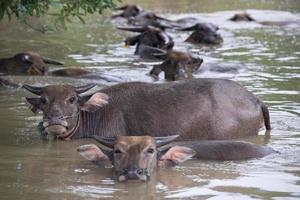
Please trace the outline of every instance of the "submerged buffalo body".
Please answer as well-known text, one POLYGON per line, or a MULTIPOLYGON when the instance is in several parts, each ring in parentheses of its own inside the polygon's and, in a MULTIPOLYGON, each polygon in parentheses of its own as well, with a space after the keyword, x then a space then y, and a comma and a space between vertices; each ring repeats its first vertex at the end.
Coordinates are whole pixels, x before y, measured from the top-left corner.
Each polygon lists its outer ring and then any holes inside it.
MULTIPOLYGON (((64 65, 57 61, 47 58, 43 57, 38 53, 30 51, 26 51, 28 52, 19 53, 9 58, 4 58, 0 59, 0 73, 3 73, 5 75, 29 75, 31 76, 36 75, 41 76, 48 75, 53 76, 76 77, 80 78, 91 79, 104 80, 108 82, 118 82, 122 81, 120 78, 98 73, 93 73, 84 69, 80 68, 74 68, 70 67, 56 70, 48 70, 48 64, 55 65, 64 65)), ((10 81, 0 78, 0 86, 5 85, 3 86, 18 87, 18 84, 10 82, 10 81)))
POLYGON ((52 59, 42 57, 41 55, 35 52, 29 51, 26 52, 17 54, 12 57, 8 58, 4 58, 0 59, 0 72, 9 75, 45 75, 47 72, 47 68, 46 64, 60 65, 64 65, 63 64, 57 61, 51 60, 52 59))
POLYGON ((25 85, 24 88, 41 97, 35 98, 26 98, 31 110, 35 112, 43 111, 43 124, 46 132, 54 134, 63 139, 72 138, 85 138, 97 135, 110 137, 120 135, 139 135, 164 136, 174 134, 178 134, 183 139, 228 139, 257 134, 259 129, 265 124, 266 129, 270 129, 269 113, 267 107, 256 97, 250 92, 240 85, 233 81, 220 79, 195 79, 159 84, 136 82, 124 83, 104 88, 92 95, 84 96, 80 96, 79 94, 86 91, 92 87, 82 87, 78 88, 68 85, 47 86, 42 88, 25 85))

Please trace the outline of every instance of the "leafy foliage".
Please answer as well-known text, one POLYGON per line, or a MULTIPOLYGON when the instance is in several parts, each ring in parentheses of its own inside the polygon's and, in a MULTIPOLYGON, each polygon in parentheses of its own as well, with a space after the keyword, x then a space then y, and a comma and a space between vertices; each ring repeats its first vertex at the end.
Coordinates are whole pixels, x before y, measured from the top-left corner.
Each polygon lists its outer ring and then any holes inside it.
POLYGON ((10 20, 13 15, 18 19, 26 23, 29 16, 33 16, 40 17, 44 15, 50 15, 55 17, 56 21, 60 23, 65 29, 66 26, 66 22, 71 22, 71 17, 77 17, 80 21, 84 23, 84 19, 83 17, 89 14, 97 13, 102 14, 103 11, 108 8, 115 8, 115 1, 121 1, 119 0, 0 0, 0 21, 7 15, 10 20))

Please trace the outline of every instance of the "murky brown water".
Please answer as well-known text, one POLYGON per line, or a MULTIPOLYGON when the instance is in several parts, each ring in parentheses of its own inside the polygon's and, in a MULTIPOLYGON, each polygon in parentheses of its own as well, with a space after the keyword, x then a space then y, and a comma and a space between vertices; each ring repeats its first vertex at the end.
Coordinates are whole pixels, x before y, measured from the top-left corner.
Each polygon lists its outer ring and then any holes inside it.
MULTIPOLYGON (((238 81, 260 97, 269 106, 273 128, 270 140, 266 140, 261 132, 259 137, 248 139, 253 142, 270 146, 281 153, 260 159, 232 162, 199 161, 193 160, 172 169, 160 170, 157 179, 147 183, 118 183, 113 180, 109 169, 100 169, 80 157, 75 150, 78 145, 88 143, 92 140, 80 140, 68 142, 42 140, 37 133, 36 125, 41 120, 41 116, 34 116, 24 104, 24 96, 29 94, 22 90, 14 90, 0 89, 0 199, 86 199, 110 198, 119 199, 252 199, 300 199, 300 193, 300 67, 300 5, 298 0, 280 1, 219 1, 215 0, 203 1, 147 1, 131 1, 157 11, 172 19, 188 16, 196 17, 204 21, 216 23, 225 41, 222 46, 210 49, 184 43, 183 41, 187 35, 171 32, 175 39, 177 49, 187 49, 204 58, 203 71, 199 72, 195 77, 220 77, 238 81), (246 8, 258 21, 294 21, 287 26, 265 26, 255 23, 233 23, 226 20, 234 13, 246 8), (239 67, 238 73, 218 73, 208 70, 214 65, 239 67)), ((153 81, 147 74, 155 62, 140 59, 133 56, 134 48, 123 49, 123 38, 129 34, 115 29, 107 17, 91 17, 85 26, 76 22, 70 26, 68 32, 49 33, 44 35, 14 24, 2 23, 0 27, 0 57, 6 57, 27 50, 33 50, 52 58, 63 61, 69 66, 80 66, 88 68, 96 72, 119 77, 125 80, 153 81)), ((7 77, 22 83, 38 84, 69 83, 80 84, 88 82, 99 82, 99 87, 109 84, 104 81, 81 80, 47 77, 7 77)))

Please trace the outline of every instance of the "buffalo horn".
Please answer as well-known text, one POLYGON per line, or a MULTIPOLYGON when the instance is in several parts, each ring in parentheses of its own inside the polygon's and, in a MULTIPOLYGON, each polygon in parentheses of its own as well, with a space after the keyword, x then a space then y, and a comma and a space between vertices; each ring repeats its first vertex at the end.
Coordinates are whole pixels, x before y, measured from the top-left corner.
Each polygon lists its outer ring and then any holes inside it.
POLYGON ((156 146, 159 147, 163 146, 170 143, 179 137, 179 135, 171 135, 173 136, 159 137, 154 137, 154 138, 156 142, 156 146))
POLYGON ((195 24, 195 25, 188 27, 182 28, 178 28, 175 30, 182 31, 190 31, 197 30, 198 26, 198 24, 195 24))
POLYGON ((42 58, 44 62, 48 64, 59 65, 63 65, 63 63, 57 61, 47 58, 44 57, 42 58))
POLYGON ((32 93, 40 96, 42 93, 43 88, 41 87, 31 86, 26 84, 25 83, 22 87, 32 93))
POLYGON ((111 149, 113 148, 116 140, 116 137, 105 137, 97 136, 93 136, 95 140, 106 147, 107 147, 111 149))
POLYGON ((75 87, 75 89, 78 95, 79 94, 84 93, 85 92, 96 86, 96 84, 87 84, 87 85, 75 87))
POLYGON ((144 31, 145 31, 145 26, 139 26, 129 27, 131 26, 122 27, 118 26, 117 29, 128 31, 135 32, 140 32, 140 33, 144 31))

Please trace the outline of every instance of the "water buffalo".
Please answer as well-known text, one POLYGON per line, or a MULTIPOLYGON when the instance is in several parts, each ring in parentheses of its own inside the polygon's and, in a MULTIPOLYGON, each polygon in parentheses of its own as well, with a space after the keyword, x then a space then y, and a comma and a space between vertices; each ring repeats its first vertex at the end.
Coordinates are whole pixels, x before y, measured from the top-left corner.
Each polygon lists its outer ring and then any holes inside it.
POLYGON ((288 25, 292 23, 298 23, 298 21, 291 20, 285 21, 258 21, 254 19, 251 15, 245 12, 240 12, 242 13, 237 13, 229 19, 230 21, 239 22, 243 21, 248 22, 254 22, 258 23, 262 25, 277 26, 283 26, 288 25))
POLYGON ((26 98, 29 108, 34 112, 43 111, 43 126, 46 133, 53 134, 62 139, 86 138, 98 135, 109 137, 120 135, 128 135, 151 134, 151 136, 165 136, 171 134, 178 134, 183 139, 229 139, 252 135, 256 135, 264 123, 267 130, 271 130, 268 108, 258 98, 234 81, 222 79, 206 79, 202 78, 157 84, 152 83, 134 82, 123 83, 104 88, 90 95, 80 96, 80 94, 87 91, 95 85, 90 85, 79 87, 68 85, 52 85, 44 87, 22 86, 27 90, 39 96, 34 98, 26 98))
POLYGON ((46 64, 60 65, 64 65, 62 63, 46 58, 42 57, 41 55, 35 52, 29 51, 26 52, 17 54, 12 57, 8 58, 4 58, 0 59, 0 72, 9 75, 45 75, 47 72, 47 68, 46 64))
POLYGON ((135 55, 140 55, 140 56, 144 58, 155 58, 152 54, 159 53, 165 53, 164 49, 165 50, 168 50, 173 48, 174 44, 173 39, 163 31, 161 29, 151 26, 143 26, 141 27, 117 27, 118 29, 137 32, 140 32, 140 34, 136 36, 126 38, 125 41, 125 45, 128 46, 128 45, 132 46, 136 45, 135 55))
POLYGON ((98 147, 94 144, 89 144, 78 147, 78 152, 85 158, 91 161, 101 167, 113 167, 118 181, 135 180, 141 180, 145 181, 150 179, 153 175, 157 167, 167 167, 176 165, 185 161, 193 157, 203 160, 215 160, 219 161, 236 160, 240 160, 263 157, 275 152, 272 148, 239 141, 204 141, 190 142, 170 143, 178 137, 176 136, 161 137, 141 136, 118 136, 115 138, 104 138, 97 136, 94 138, 102 145, 98 147))
POLYGON ((137 180, 148 181, 157 168, 157 166, 162 167, 172 166, 183 162, 191 158, 195 154, 193 150, 186 147, 175 146, 164 149, 163 156, 159 150, 159 148, 171 142, 177 138, 173 136, 162 138, 155 138, 148 136, 118 136, 116 139, 108 140, 100 138, 96 138, 100 143, 106 147, 101 150, 98 146, 91 144, 80 146, 77 150, 83 157, 102 167, 114 167, 114 171, 118 181, 137 180))
POLYGON ((175 21, 174 24, 172 21, 162 17, 156 15, 155 13, 151 12, 141 12, 140 14, 134 17, 129 18, 128 20, 128 24, 135 26, 151 26, 159 28, 163 30, 167 29, 168 28, 170 29, 174 27, 174 26, 176 27, 175 21))
MULTIPOLYGON (((88 71, 81 68, 67 68, 49 71, 46 64, 59 65, 64 65, 57 61, 47 58, 42 57, 39 53, 28 51, 23 53, 19 53, 12 57, 0 59, 0 73, 3 73, 5 75, 38 75, 42 76, 46 75, 55 76, 76 77, 90 79, 95 79, 99 80, 100 79, 104 80, 108 82, 120 82, 121 78, 109 76, 104 74, 99 74, 88 71)), ((6 80, 2 79, 0 85, 4 85, 15 86, 19 84, 12 83, 6 80)))
POLYGON ((254 21, 256 20, 252 18, 248 13, 244 12, 240 13, 233 14, 235 15, 228 20, 232 21, 254 21))
POLYGON ((188 78, 192 77, 192 73, 199 69, 201 64, 203 63, 203 59, 196 57, 195 57, 190 54, 191 53, 172 50, 166 52, 166 54, 161 54, 159 55, 164 57, 164 61, 160 64, 159 65, 155 65, 150 72, 150 73, 154 78, 158 79, 158 75, 163 71, 165 75, 165 79, 171 81, 188 78))
POLYGON ((194 25, 189 27, 183 28, 179 28, 176 30, 183 31, 195 31, 184 41, 191 43, 197 44, 214 45, 218 45, 222 43, 224 41, 223 40, 220 34, 217 33, 218 29, 219 29, 218 26, 215 25, 211 23, 198 23, 194 25))

